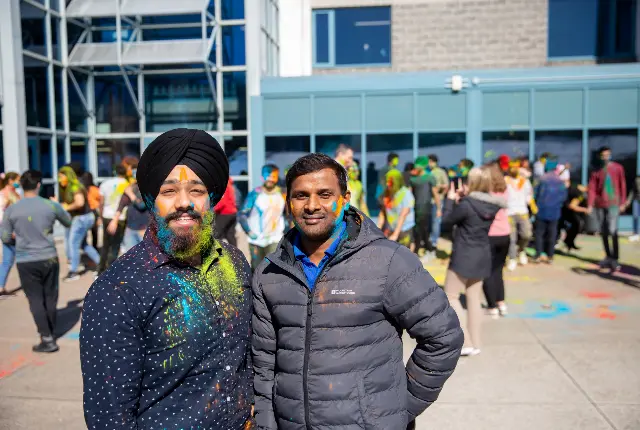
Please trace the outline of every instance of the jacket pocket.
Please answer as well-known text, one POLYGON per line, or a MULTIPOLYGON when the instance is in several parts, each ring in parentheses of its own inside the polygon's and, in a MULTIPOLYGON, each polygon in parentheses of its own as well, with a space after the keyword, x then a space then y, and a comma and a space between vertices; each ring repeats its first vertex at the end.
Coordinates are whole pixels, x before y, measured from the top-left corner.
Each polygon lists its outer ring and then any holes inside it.
POLYGON ((275 416, 277 421, 277 411, 276 402, 277 382, 277 374, 274 373, 274 380, 272 390, 272 405, 274 413, 274 417, 275 416))
POLYGON ((358 374, 357 386, 358 390, 358 399, 360 412, 361 416, 361 420, 359 424, 361 424, 362 428, 366 430, 367 426, 366 415, 367 417, 367 407, 366 394, 365 390, 363 376, 358 374))

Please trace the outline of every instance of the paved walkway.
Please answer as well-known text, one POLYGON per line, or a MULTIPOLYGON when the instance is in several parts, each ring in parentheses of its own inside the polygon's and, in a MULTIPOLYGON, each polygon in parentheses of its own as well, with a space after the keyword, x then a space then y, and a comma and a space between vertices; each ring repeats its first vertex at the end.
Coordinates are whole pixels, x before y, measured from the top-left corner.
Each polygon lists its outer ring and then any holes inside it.
MULTIPOLYGON (((480 356, 461 360, 455 374, 447 384, 438 402, 419 418, 419 429, 475 430, 610 429, 639 430, 640 424, 640 244, 628 244, 623 239, 622 254, 625 265, 622 274, 612 276, 600 273, 594 263, 600 255, 599 240, 594 237, 584 237, 579 240, 583 247, 579 257, 558 256, 554 266, 529 265, 507 275, 507 292, 511 315, 499 320, 486 319, 484 330, 485 345, 480 356)), ((0 301, 0 393, 0 429, 22 430, 58 429, 71 430, 84 428, 78 338, 82 301, 91 281, 88 276, 75 283, 61 285, 59 305, 61 329, 65 334, 59 341, 61 349, 57 354, 42 356, 31 353, 31 346, 37 340, 26 300, 22 292, 0 301)), ((436 280, 443 283, 446 263, 439 260, 426 265, 436 280)), ((8 285, 11 290, 19 285, 15 269, 11 274, 8 285)), ((405 344, 406 353, 411 354, 412 344, 410 338, 405 344)))

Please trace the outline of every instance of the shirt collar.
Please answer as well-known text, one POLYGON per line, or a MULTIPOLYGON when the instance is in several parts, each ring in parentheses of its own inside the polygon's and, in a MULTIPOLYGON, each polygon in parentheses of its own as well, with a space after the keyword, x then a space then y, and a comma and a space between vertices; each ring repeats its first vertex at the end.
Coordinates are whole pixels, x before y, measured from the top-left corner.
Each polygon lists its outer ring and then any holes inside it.
MULTIPOLYGON (((332 243, 326 251, 325 249, 325 255, 330 257, 334 256, 339 246, 342 241, 342 238, 346 230, 347 225, 346 221, 342 220, 341 224, 336 233, 336 237, 332 243)), ((302 251, 300 235, 301 236, 300 232, 296 232, 296 234, 293 243, 293 250, 296 260, 302 260, 309 257, 302 251)))
MULTIPOLYGON (((183 265, 165 253, 157 242, 157 240, 148 229, 145 233, 144 240, 148 252, 150 265, 154 269, 156 269, 171 262, 181 265, 183 265)), ((201 268, 202 272, 207 272, 213 263, 219 259, 223 252, 223 248, 219 242, 214 238, 214 243, 210 252, 203 258, 203 262, 201 268)))

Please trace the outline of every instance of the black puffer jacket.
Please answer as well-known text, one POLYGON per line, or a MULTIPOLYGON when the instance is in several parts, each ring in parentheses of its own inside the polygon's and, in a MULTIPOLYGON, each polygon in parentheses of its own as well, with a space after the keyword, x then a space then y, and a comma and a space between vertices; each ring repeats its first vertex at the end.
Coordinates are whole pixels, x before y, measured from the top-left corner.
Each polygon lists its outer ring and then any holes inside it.
POLYGON ((454 226, 452 253, 449 268, 459 275, 469 279, 485 279, 490 275, 491 267, 491 249, 488 235, 489 229, 499 209, 506 207, 506 200, 486 193, 472 192, 457 204, 448 198, 445 202, 442 220, 442 230, 452 230, 454 226))
POLYGON ((395 430, 402 429, 436 400, 444 383, 454 371, 463 341, 458 319, 445 295, 419 261, 407 248, 386 239, 371 220, 351 208, 347 213, 347 238, 323 270, 311 293, 300 263, 295 260, 292 245, 295 231, 289 232, 281 242, 277 251, 269 256, 257 269, 253 283, 254 305, 252 353, 255 372, 255 410, 258 427, 264 429, 324 429, 347 430, 366 429, 395 430), (417 346, 406 368, 403 364, 401 333, 403 328, 417 340, 417 346))

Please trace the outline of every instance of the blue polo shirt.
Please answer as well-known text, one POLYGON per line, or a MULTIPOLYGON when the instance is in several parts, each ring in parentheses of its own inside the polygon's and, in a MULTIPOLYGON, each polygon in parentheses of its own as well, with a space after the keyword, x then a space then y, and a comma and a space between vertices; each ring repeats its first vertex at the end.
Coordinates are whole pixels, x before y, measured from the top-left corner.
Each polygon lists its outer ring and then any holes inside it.
POLYGON ((317 277, 328 262, 335 254, 346 232, 346 223, 344 220, 340 227, 336 238, 331 245, 325 252, 325 254, 317 267, 301 249, 300 240, 300 233, 298 232, 294 240, 293 247, 295 258, 301 262, 307 281, 307 285, 310 290, 312 290, 315 284, 317 277))

